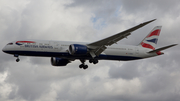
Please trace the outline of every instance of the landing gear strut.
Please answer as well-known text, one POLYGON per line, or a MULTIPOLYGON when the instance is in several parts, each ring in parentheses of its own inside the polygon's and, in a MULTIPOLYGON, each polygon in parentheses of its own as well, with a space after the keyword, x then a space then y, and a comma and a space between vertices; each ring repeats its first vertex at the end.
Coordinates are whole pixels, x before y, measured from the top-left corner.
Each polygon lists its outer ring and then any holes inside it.
POLYGON ((14 54, 14 57, 17 57, 16 62, 19 62, 20 61, 19 56, 18 54, 14 54))
POLYGON ((85 60, 84 59, 80 59, 80 60, 82 63, 83 64, 79 65, 79 68, 87 69, 88 67, 88 65, 85 65, 85 60))

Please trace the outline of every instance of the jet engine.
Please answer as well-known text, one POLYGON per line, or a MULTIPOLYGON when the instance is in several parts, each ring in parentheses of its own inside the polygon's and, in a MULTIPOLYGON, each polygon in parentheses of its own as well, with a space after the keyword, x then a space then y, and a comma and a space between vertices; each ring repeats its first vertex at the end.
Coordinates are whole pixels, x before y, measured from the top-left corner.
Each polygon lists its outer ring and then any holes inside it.
POLYGON ((54 66, 66 66, 70 61, 68 59, 64 59, 56 57, 51 57, 51 64, 54 66))
POLYGON ((87 46, 78 44, 71 44, 69 47, 69 53, 72 55, 86 55, 88 53, 88 49, 87 46))

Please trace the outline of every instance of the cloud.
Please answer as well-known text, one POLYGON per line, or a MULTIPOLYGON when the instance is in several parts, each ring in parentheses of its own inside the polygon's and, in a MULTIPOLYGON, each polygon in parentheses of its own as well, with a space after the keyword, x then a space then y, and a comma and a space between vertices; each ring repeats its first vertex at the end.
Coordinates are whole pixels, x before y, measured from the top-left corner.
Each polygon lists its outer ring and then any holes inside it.
POLYGON ((121 63, 123 64, 117 67, 115 66, 114 68, 110 68, 109 73, 110 77, 115 78, 120 78, 128 80, 130 80, 134 78, 141 76, 140 75, 139 70, 138 72, 139 63, 131 62, 127 62, 125 63, 121 63))
MULTIPOLYGON (((18 63, 15 62, 15 58, 11 55, 0 53, 0 101, 10 100, 13 101, 39 101, 43 100, 66 101, 77 101, 81 100, 92 101, 107 101, 111 100, 116 101, 128 101, 132 100, 139 101, 178 101, 180 92, 179 79, 180 75, 179 62, 180 58, 179 45, 170 49, 164 51, 165 55, 142 60, 124 62, 110 61, 101 61, 96 65, 90 64, 86 62, 89 66, 88 70, 79 69, 80 60, 74 61, 65 67, 53 67, 50 63, 50 58, 36 57, 28 57, 20 56, 21 61, 18 63)), ((112 35, 146 21, 156 18, 156 21, 134 32, 126 39, 121 40, 118 44, 136 45, 150 32, 152 28, 158 25, 162 25, 161 35, 159 38, 157 47, 165 46, 174 43, 179 43, 178 39, 180 30, 179 29, 180 16, 178 12, 180 9, 179 1, 177 0, 170 1, 166 0, 156 0, 150 1, 136 0, 132 1, 128 0, 115 0, 111 1, 107 0, 91 0, 87 1, 81 0, 35 0, 19 0, 15 1, 8 0, 0 2, 0 36, 1 42, 0 47, 4 47, 9 42, 16 40, 33 39, 48 40, 81 41, 92 42, 112 35)))

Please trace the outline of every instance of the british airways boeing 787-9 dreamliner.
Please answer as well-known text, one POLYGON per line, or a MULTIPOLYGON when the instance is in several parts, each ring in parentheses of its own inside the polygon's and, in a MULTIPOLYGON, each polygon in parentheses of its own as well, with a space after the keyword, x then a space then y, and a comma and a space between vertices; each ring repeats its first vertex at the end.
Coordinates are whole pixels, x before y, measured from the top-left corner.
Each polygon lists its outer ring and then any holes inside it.
POLYGON ((128 36, 134 31, 138 29, 155 20, 148 21, 140 24, 136 26, 122 32, 118 33, 114 35, 98 41, 90 43, 76 42, 55 41, 45 40, 20 40, 11 42, 6 45, 2 50, 3 52, 14 55, 14 57, 17 57, 16 61, 18 62, 20 61, 19 57, 20 55, 25 56, 34 56, 51 57, 51 64, 54 66, 65 66, 72 61, 76 59, 78 59, 83 63, 79 65, 79 68, 87 69, 88 67, 89 66, 85 65, 85 61, 87 60, 91 63, 95 64, 98 63, 98 60, 113 60, 124 61, 142 59, 160 55, 164 54, 165 53, 161 52, 163 50, 171 47, 176 45, 178 44, 175 44, 156 49, 155 49, 161 29, 161 26, 157 26, 144 38, 140 44, 136 46, 124 45, 120 45, 114 44, 117 42, 122 39, 127 37, 128 36))

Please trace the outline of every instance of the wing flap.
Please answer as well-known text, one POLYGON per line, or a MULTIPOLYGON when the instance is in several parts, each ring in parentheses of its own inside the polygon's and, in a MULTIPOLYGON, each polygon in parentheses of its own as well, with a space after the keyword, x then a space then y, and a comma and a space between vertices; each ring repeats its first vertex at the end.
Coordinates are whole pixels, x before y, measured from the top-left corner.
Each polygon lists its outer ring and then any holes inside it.
POLYGON ((96 50, 95 53, 97 56, 104 51, 107 47, 103 46, 102 46, 96 50))

